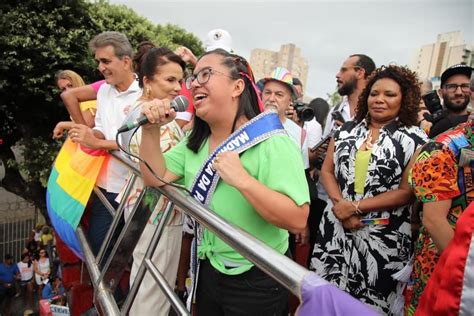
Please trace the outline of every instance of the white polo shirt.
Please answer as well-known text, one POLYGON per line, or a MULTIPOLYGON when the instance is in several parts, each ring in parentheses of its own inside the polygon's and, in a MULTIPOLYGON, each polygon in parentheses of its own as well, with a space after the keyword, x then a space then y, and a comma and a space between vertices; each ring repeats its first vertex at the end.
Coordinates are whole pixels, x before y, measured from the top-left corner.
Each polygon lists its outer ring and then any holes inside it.
MULTIPOLYGON (((95 118, 95 125, 94 130, 98 130, 104 135, 106 140, 115 140, 117 131, 122 125, 126 116, 136 101, 142 94, 142 90, 139 86, 137 80, 134 80, 127 90, 122 92, 118 91, 115 86, 105 83, 101 86, 97 94, 97 110, 95 118)), ((100 187, 104 189, 108 192, 119 193, 124 186, 128 175, 128 169, 121 163, 111 156, 107 164, 102 168, 96 183, 100 187)))

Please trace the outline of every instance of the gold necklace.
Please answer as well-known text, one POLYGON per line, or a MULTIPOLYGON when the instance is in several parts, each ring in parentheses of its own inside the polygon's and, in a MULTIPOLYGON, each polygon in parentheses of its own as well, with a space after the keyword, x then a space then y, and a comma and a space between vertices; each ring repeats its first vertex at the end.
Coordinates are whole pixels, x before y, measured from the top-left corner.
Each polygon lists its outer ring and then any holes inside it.
POLYGON ((372 136, 372 131, 370 128, 366 139, 365 141, 364 141, 366 149, 368 150, 372 150, 373 149, 372 136))

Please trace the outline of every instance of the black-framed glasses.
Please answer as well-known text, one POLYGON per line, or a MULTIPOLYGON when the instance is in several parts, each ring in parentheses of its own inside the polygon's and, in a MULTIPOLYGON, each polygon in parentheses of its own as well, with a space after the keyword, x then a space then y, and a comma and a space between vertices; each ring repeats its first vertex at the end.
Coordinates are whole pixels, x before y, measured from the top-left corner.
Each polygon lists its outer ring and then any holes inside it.
POLYGON ((470 92, 470 84, 468 83, 465 83, 461 84, 445 84, 444 87, 448 92, 453 93, 457 91, 458 87, 462 89, 460 90, 464 93, 466 93, 470 92))
POLYGON ((197 73, 190 76, 185 79, 185 83, 187 90, 191 89, 192 84, 196 79, 199 84, 204 84, 208 82, 212 74, 218 74, 226 76, 232 79, 235 79, 230 76, 222 72, 215 70, 211 68, 204 68, 197 73))

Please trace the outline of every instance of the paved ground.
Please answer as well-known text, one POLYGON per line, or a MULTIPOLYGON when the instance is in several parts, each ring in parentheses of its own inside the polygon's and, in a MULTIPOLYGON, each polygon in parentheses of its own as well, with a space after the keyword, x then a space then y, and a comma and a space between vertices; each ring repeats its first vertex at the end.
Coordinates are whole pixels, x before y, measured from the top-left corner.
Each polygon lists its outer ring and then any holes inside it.
MULTIPOLYGON (((27 308, 26 303, 23 296, 20 295, 20 296, 13 299, 11 312, 12 310, 12 316, 23 316, 26 309, 27 308)), ((39 315, 38 304, 38 297, 36 293, 34 293, 34 297, 33 300, 35 305, 33 311, 36 314, 30 314, 33 315, 39 315)))

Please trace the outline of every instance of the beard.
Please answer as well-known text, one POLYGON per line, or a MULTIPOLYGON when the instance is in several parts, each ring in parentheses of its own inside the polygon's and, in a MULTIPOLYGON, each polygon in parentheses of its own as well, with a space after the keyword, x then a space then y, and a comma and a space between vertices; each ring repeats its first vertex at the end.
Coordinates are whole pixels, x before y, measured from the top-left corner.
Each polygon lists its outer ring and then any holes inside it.
POLYGON ((350 95, 355 91, 357 84, 357 79, 353 77, 351 79, 338 88, 338 92, 341 96, 345 96, 350 95))
POLYGON ((467 107, 470 101, 470 96, 465 94, 463 94, 464 100, 461 104, 456 104, 458 103, 451 102, 452 97, 451 99, 447 94, 443 94, 443 99, 445 108, 450 112, 455 113, 462 113, 467 107))

